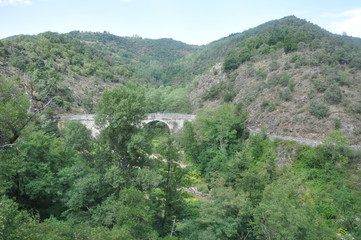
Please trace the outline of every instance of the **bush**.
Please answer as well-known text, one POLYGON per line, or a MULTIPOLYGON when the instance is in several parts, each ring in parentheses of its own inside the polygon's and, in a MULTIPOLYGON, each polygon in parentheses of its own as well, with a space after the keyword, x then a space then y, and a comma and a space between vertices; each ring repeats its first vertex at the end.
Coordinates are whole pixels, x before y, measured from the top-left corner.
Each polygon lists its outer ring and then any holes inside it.
POLYGON ((327 81, 319 80, 320 79, 313 81, 314 86, 318 93, 319 92, 324 92, 327 88, 329 85, 329 83, 327 81))
POLYGON ((226 92, 223 96, 224 101, 227 102, 231 102, 237 94, 236 93, 236 92, 232 90, 233 91, 226 92))
POLYGON ((261 105, 261 109, 264 110, 266 109, 270 112, 272 112, 277 109, 276 108, 275 104, 269 101, 265 100, 264 100, 261 105))
POLYGON ((219 98, 222 91, 224 91, 227 87, 225 82, 220 82, 222 83, 217 83, 211 86, 207 92, 206 92, 202 95, 202 99, 205 101, 209 100, 210 101, 215 100, 219 98))
POLYGON ((288 88, 284 88, 286 89, 281 90, 279 94, 280 98, 286 101, 290 101, 292 98, 292 93, 290 89, 288 88))
POLYGON ((279 69, 280 67, 280 66, 277 61, 272 61, 269 65, 269 70, 271 71, 275 71, 279 69))
POLYGON ((288 86, 288 85, 291 80, 290 76, 286 73, 288 72, 282 72, 278 74, 272 74, 270 77, 269 81, 268 81, 270 85, 280 85, 284 87, 288 86))
POLYGON ((319 119, 321 119, 329 116, 330 114, 328 105, 321 101, 316 99, 312 99, 310 103, 309 110, 310 114, 318 118, 319 119))
POLYGON ((336 84, 332 84, 334 85, 329 86, 326 90, 324 94, 324 97, 327 102, 331 104, 337 104, 341 102, 342 98, 342 93, 340 88, 336 84))
POLYGON ((265 80, 267 76, 267 73, 261 70, 258 70, 256 73, 257 80, 265 80))

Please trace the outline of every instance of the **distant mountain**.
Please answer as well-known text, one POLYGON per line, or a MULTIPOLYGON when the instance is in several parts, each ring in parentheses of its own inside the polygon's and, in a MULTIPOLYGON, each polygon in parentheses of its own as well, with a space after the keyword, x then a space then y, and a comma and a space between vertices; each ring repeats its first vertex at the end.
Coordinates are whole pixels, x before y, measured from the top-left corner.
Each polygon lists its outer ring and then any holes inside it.
MULTIPOLYGON (((361 39, 332 34, 316 25, 293 16, 277 19, 243 32, 230 35, 204 46, 194 46, 170 39, 144 39, 137 37, 119 37, 106 32, 98 33, 74 31, 67 34, 60 34, 48 32, 33 36, 17 36, 0 41, 0 73, 4 78, 15 77, 20 78, 34 99, 40 104, 56 96, 59 112, 92 112, 95 101, 104 88, 130 81, 136 82, 146 87, 152 87, 153 106, 152 110, 156 112, 162 89, 172 93, 172 99, 184 99, 178 94, 189 94, 193 110, 212 107, 225 102, 241 103, 249 112, 248 124, 257 127, 263 126, 278 134, 322 138, 332 129, 339 128, 355 142, 361 141, 361 39), (158 85, 167 87, 154 90, 158 85), (172 91, 181 86, 181 91, 172 91)), ((176 109, 178 102, 174 102, 172 109, 176 109)), ((186 102, 182 100, 183 108, 186 102)))
POLYGON ((144 39, 140 37, 121 37, 107 33, 99 33, 74 31, 69 33, 70 36, 86 43, 90 44, 97 49, 103 51, 112 56, 120 63, 129 67, 141 77, 146 79, 147 82, 151 82, 155 85, 163 84, 163 81, 159 81, 164 68, 168 67, 177 60, 200 48, 200 47, 193 45, 189 45, 182 42, 164 38, 155 40, 151 39, 144 39))
POLYGON ((198 47, 189 45, 170 39, 162 39, 156 40, 115 36, 108 33, 101 33, 79 32, 75 31, 68 34, 61 34, 48 32, 33 36, 19 35, 0 41, 0 74, 6 77, 17 76, 28 85, 29 93, 39 104, 43 103, 56 96, 63 111, 92 111, 95 99, 101 93, 104 88, 129 81, 134 81, 146 86, 156 86, 163 83, 157 81, 157 77, 164 67, 181 58, 190 52, 195 51, 198 47))

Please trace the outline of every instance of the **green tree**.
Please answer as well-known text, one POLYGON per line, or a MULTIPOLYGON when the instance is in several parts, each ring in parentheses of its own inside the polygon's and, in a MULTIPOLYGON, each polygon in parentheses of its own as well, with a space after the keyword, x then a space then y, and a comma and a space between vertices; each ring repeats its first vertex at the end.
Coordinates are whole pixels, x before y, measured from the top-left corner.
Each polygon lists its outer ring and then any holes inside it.
POLYGON ((258 236, 263 239, 276 239, 291 240, 295 239, 304 240, 313 240, 324 239, 326 240, 337 239, 336 233, 318 213, 312 204, 302 201, 302 193, 297 192, 297 185, 293 179, 288 177, 285 177, 267 186, 264 192, 262 201, 260 203, 254 210, 255 225, 255 230, 258 236))
POLYGON ((37 226, 37 221, 30 216, 26 211, 22 210, 18 210, 18 204, 4 196, 0 198, 0 238, 3 239, 9 240, 26 239, 35 240, 35 234, 37 226))
POLYGON ((232 188, 217 186, 219 187, 213 189, 212 193, 211 200, 203 203, 201 207, 199 216, 195 219, 187 222, 183 225, 181 225, 180 233, 187 234, 185 239, 247 239, 252 235, 251 230, 251 223, 252 217, 251 210, 251 206, 246 198, 240 193, 235 192, 232 188))
POLYGON ((6 79, 0 76, 0 149, 14 144, 29 121, 28 111, 29 107, 29 101, 23 90, 19 86, 19 82, 12 78, 6 79))
POLYGON ((62 133, 65 145, 69 148, 80 152, 89 151, 91 146, 91 130, 87 129, 80 121, 76 121, 72 120, 74 121, 66 121, 62 130, 62 133))
POLYGON ((144 93, 142 89, 133 84, 129 83, 124 86, 116 87, 105 90, 97 105, 96 120, 97 125, 102 129, 100 137, 109 145, 111 151, 114 151, 118 156, 118 162, 120 167, 124 169, 130 168, 135 165, 131 158, 128 148, 133 136, 137 133, 141 122, 144 118, 145 102, 144 93))
POLYGON ((134 239, 140 239, 156 237, 156 233, 153 229, 153 217, 154 213, 150 206, 151 203, 141 191, 133 188, 125 189, 119 192, 119 196, 111 196, 107 199, 93 211, 92 219, 96 224, 111 227, 117 227, 123 229, 127 232, 129 232, 134 239))
POLYGON ((16 197, 20 204, 27 209, 33 209, 37 210, 42 218, 47 217, 52 214, 58 216, 64 208, 61 198, 63 197, 64 188, 59 178, 59 174, 62 169, 73 164, 73 152, 66 149, 64 143, 61 138, 55 138, 45 134, 43 131, 31 131, 28 129, 18 144, 19 151, 21 152, 21 158, 22 167, 16 173, 13 180, 15 183, 9 193, 10 196, 16 197))
POLYGON ((208 109, 198 114, 196 119, 195 128, 198 135, 201 141, 206 143, 219 149, 226 149, 230 145, 239 143, 240 140, 248 137, 248 131, 244 123, 246 116, 243 112, 238 112, 237 108, 232 104, 224 104, 214 109, 208 109))

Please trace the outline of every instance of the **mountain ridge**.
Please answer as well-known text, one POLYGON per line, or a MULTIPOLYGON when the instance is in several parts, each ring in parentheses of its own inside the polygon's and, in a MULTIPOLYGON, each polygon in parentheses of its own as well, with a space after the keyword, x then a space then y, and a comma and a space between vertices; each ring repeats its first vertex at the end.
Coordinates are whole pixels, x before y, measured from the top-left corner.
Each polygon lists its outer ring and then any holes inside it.
MULTIPOLYGON (((74 31, 66 34, 60 34, 48 32, 32 36, 13 37, 0 41, 0 63, 4 77, 16 76, 32 86, 34 98, 40 103, 58 95, 58 112, 92 112, 96 99, 105 88, 131 81, 152 89, 147 96, 149 101, 153 103, 171 101, 167 96, 173 94, 173 99, 178 99, 171 109, 189 104, 186 100, 188 92, 193 112, 227 102, 242 103, 249 113, 249 123, 256 127, 264 126, 271 132, 281 134, 285 133, 320 139, 334 128, 340 129, 355 142, 361 140, 360 114, 361 110, 361 92, 360 87, 361 71, 361 39, 333 34, 312 23, 292 16, 276 19, 239 33, 235 33, 202 46, 193 46, 171 39, 144 39, 137 37, 119 37, 106 32, 98 33, 74 31), (166 90, 165 97, 159 95, 166 90), (183 89, 177 92, 178 87, 183 89)), ((157 106, 153 104, 152 111, 157 111, 157 106)), ((162 107, 158 111, 163 111, 170 108, 162 107)))

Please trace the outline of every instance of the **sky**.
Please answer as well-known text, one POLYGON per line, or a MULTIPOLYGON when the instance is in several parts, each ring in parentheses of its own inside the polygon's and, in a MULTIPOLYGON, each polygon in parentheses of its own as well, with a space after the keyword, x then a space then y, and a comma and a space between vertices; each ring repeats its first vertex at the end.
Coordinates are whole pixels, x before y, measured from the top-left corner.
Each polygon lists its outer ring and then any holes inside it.
POLYGON ((100 32, 106 31, 119 36, 137 36, 154 39, 165 38, 172 38, 189 44, 202 45, 239 32, 252 28, 269 21, 292 15, 309 21, 331 32, 339 34, 346 33, 350 36, 361 37, 361 0, 355 0, 237 0, 0 0, 0 39, 19 34, 36 34, 48 31, 66 33, 74 30, 100 32))

